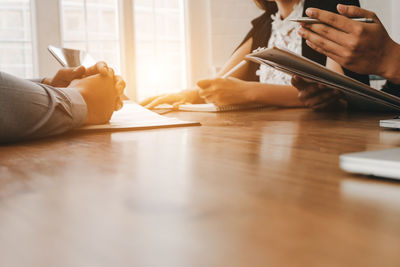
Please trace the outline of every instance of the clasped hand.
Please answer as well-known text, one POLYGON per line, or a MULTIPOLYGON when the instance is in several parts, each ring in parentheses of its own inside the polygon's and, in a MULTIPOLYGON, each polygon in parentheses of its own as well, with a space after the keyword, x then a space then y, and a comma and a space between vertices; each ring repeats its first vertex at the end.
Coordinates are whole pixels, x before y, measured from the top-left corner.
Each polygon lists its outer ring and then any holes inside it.
POLYGON ((114 74, 114 70, 108 67, 106 63, 100 62, 95 65, 86 69, 85 67, 81 66, 74 68, 64 68, 58 71, 56 75, 52 78, 47 78, 43 80, 43 83, 55 87, 67 87, 77 89, 84 99, 87 105, 87 116, 85 124, 102 124, 109 121, 114 111, 121 109, 123 105, 121 98, 126 86, 125 82, 122 77, 114 74))

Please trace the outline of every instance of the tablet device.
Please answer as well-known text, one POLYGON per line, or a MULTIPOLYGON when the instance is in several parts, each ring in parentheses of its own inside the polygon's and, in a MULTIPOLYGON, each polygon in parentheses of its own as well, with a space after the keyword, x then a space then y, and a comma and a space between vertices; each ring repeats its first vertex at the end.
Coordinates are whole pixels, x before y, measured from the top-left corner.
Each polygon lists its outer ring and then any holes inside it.
POLYGON ((393 149, 374 151, 356 153, 346 154, 340 156, 340 166, 342 170, 352 173, 380 177, 400 180, 400 148, 393 149))
POLYGON ((96 64, 96 62, 93 57, 90 56, 87 52, 80 50, 65 48, 58 47, 50 45, 49 44, 48 49, 49 51, 63 67, 76 67, 82 65, 86 67, 88 67, 92 66, 96 64))

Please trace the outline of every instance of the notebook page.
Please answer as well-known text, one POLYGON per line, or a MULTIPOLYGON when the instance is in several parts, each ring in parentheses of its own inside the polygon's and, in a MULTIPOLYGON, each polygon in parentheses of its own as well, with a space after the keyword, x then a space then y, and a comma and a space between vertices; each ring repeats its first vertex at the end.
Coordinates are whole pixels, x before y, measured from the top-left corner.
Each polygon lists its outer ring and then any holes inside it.
POLYGON ((109 123, 107 124, 99 125, 85 126, 78 129, 81 130, 102 130, 125 129, 132 129, 155 128, 165 127, 184 126, 197 126, 201 124, 197 122, 190 122, 168 117, 162 116, 143 107, 135 103, 130 101, 124 102, 124 106, 121 110, 114 113, 109 123))

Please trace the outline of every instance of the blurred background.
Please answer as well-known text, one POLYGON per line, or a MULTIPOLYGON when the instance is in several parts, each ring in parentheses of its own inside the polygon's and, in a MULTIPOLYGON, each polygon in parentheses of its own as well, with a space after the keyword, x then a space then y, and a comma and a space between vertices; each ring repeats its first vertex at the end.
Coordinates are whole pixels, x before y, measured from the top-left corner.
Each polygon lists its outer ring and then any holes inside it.
MULTIPOLYGON (((126 79, 128 84, 127 93, 132 99, 141 100, 149 96, 193 87, 197 80, 214 74, 221 67, 250 28, 250 21, 261 13, 252 0, 0 0, 0 70, 25 78, 52 76, 60 66, 46 50, 49 44, 86 50, 97 60, 104 60, 126 79)), ((361 0, 362 6, 377 13, 394 39, 400 42, 400 0, 361 0)))

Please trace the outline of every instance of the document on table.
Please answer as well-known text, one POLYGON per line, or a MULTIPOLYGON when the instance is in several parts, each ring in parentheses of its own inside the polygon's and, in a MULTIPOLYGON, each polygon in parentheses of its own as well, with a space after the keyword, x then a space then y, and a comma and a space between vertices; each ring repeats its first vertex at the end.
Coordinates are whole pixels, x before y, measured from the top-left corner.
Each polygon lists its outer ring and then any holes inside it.
POLYGON ((272 107, 264 104, 237 104, 221 106, 217 106, 211 103, 207 103, 209 104, 183 104, 179 105, 175 110, 172 105, 166 104, 162 104, 156 107, 155 110, 158 111, 162 110, 162 111, 166 110, 166 113, 170 111, 180 111, 201 112, 210 112, 214 113, 219 112, 236 111, 254 109, 259 109, 268 107, 272 107))
POLYGON ((133 102, 129 101, 125 101, 124 106, 121 110, 114 113, 109 123, 101 125, 84 126, 78 129, 82 131, 99 130, 132 130, 149 129, 171 127, 196 126, 202 125, 198 122, 192 122, 180 120, 176 118, 173 118, 162 116, 143 107, 133 102))

